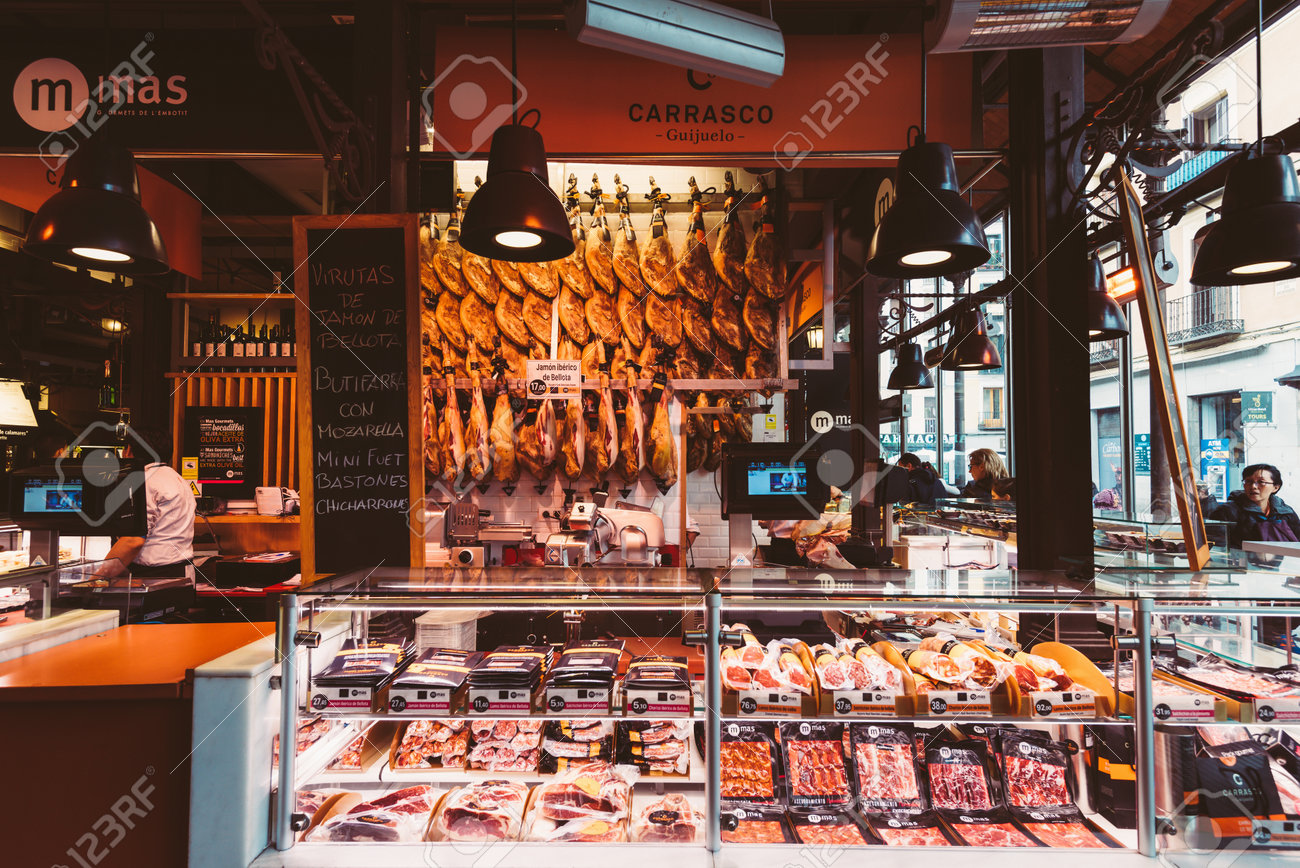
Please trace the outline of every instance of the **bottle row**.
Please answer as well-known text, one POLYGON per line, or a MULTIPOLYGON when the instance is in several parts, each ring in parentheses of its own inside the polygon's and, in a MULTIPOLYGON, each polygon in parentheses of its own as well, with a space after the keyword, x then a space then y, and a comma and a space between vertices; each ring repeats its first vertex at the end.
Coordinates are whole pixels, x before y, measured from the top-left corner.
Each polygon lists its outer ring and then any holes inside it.
POLYGON ((246 332, 243 323, 233 328, 217 322, 214 314, 203 329, 192 337, 187 349, 189 357, 204 359, 234 359, 290 358, 296 356, 296 336, 292 325, 274 325, 269 327, 265 322, 258 328, 250 325, 246 332))

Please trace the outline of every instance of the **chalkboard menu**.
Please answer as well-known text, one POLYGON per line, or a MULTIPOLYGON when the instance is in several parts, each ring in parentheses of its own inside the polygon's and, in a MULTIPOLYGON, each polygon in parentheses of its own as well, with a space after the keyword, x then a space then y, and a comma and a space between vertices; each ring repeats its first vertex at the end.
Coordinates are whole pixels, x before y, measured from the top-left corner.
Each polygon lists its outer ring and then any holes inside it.
POLYGON ((205 495, 229 499, 252 499, 262 479, 262 409, 242 407, 186 407, 185 412, 185 431, 183 456, 196 458, 197 481, 203 484, 205 495))
POLYGON ((407 317, 408 310, 417 310, 416 215, 377 215, 300 218, 294 219, 295 281, 297 308, 299 414, 302 458, 303 578, 370 567, 422 565, 423 541, 415 539, 407 524, 412 500, 423 493, 422 462, 413 458, 419 435, 419 376, 407 348, 419 346, 411 333, 418 329, 418 318, 407 317))

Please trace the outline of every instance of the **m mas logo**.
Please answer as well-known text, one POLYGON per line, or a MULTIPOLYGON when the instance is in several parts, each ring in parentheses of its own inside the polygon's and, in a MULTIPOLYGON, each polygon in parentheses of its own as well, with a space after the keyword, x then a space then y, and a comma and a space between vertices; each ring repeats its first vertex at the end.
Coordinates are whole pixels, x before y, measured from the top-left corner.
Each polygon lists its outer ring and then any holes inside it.
POLYGON ((36 60, 25 67, 16 78, 13 88, 14 106, 22 120, 35 129, 45 132, 54 132, 68 129, 83 116, 89 104, 89 88, 86 78, 76 66, 64 59, 50 57, 36 60))

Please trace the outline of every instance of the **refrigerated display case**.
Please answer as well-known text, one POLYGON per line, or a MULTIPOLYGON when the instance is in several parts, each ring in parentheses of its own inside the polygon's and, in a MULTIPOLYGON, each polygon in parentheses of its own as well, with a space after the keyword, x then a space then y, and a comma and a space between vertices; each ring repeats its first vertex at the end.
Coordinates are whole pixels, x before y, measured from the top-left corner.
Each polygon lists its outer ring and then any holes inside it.
POLYGON ((1288 850, 1288 825, 1300 824, 1300 792, 1291 773, 1262 776, 1299 756, 1300 734, 1284 723, 1300 717, 1300 676, 1283 666, 1265 674, 1278 691, 1265 704, 1206 682, 1206 672, 1245 672, 1232 660, 1205 660, 1201 637, 1181 628, 1198 618, 1242 620, 1300 615, 1300 592, 1265 577, 1132 572, 1085 581, 1054 573, 959 571, 665 570, 378 569, 346 576, 285 599, 278 637, 287 664, 279 670, 280 738, 306 742, 260 778, 271 814, 270 845, 253 865, 475 864, 490 857, 493 865, 678 860, 716 865, 785 865, 803 848, 827 844, 873 848, 879 859, 898 847, 961 846, 969 859, 1024 860, 1029 849, 1053 847, 1052 860, 1131 859, 1236 847, 1248 861, 1288 850), (546 690, 528 691, 528 711, 477 706, 468 689, 437 710, 395 710, 393 683, 322 687, 320 675, 349 640, 358 648, 417 613, 450 608, 493 613, 497 623, 479 623, 480 648, 517 644, 563 647, 590 635, 621 634, 630 652, 670 649, 691 661, 691 705, 670 714, 632 705, 616 684, 609 707, 569 714, 547 703, 546 690), (615 766, 637 710, 663 720, 664 731, 681 731, 690 754, 684 775, 643 773, 613 784, 604 765, 576 773, 447 767, 434 759, 400 768, 400 747, 408 740, 465 734, 464 755, 526 733, 545 741, 558 719, 613 733, 615 766), (1227 754, 1253 769, 1264 807, 1236 818, 1222 803, 1191 798, 1227 754), (581 834, 565 835, 566 821, 536 812, 541 804, 594 803, 581 834), (448 841, 447 807, 487 822, 486 840, 448 841), (833 666, 863 663, 865 681, 833 666), (331 690, 360 706, 333 708, 331 690), (393 801, 416 819, 394 820, 393 801))

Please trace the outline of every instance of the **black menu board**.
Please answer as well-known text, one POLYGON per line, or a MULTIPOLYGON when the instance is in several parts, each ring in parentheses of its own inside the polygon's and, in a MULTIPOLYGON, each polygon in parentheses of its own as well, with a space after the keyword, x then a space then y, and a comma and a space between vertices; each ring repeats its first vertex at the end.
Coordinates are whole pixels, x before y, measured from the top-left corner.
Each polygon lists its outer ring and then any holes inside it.
POLYGON ((204 484, 204 494, 229 499, 252 499, 262 478, 262 408, 201 406, 185 408, 184 456, 197 458, 197 481, 204 484))
POLYGON ((297 310, 299 414, 302 464, 303 578, 370 567, 421 565, 423 546, 407 525, 412 499, 423 494, 422 461, 412 459, 414 441, 420 436, 418 370, 414 368, 407 348, 419 346, 409 333, 418 328, 418 319, 406 315, 417 308, 416 215, 339 216, 294 219, 297 310))

